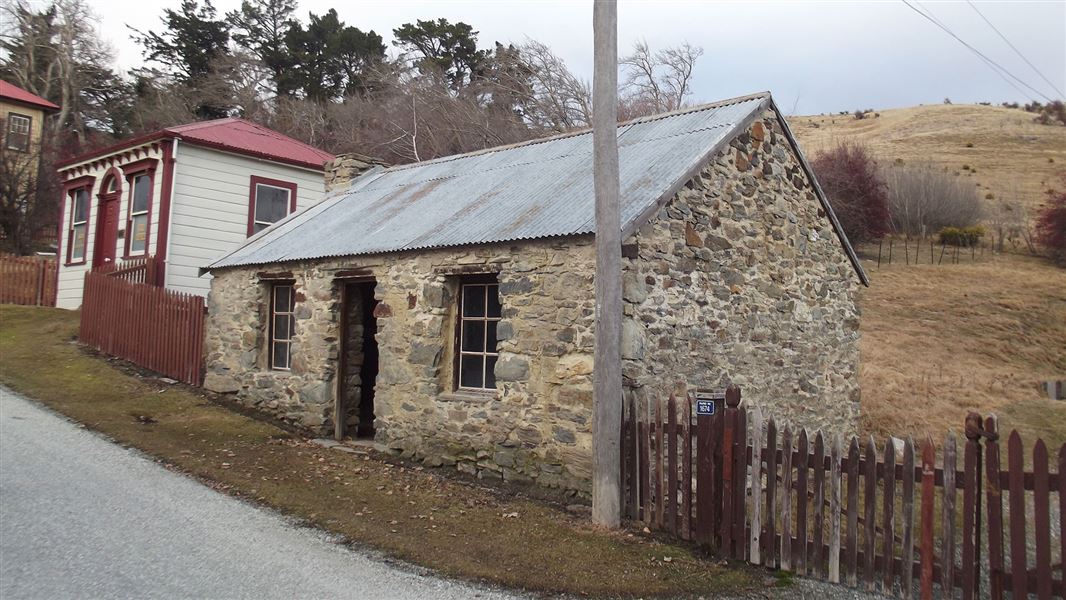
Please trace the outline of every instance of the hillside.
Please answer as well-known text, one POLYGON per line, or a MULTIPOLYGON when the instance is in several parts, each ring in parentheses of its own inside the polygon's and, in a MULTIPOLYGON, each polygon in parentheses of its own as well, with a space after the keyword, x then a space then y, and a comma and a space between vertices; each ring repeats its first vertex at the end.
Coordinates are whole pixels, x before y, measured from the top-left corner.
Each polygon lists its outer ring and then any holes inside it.
POLYGON ((960 430, 967 410, 999 414, 1004 429, 1016 427, 1030 438, 1041 436, 1050 444, 1066 443, 1066 401, 1051 401, 1037 388, 1040 381, 1066 376, 1066 271, 1038 258, 1006 254, 988 260, 954 265, 887 265, 878 270, 872 261, 864 261, 872 282, 861 296, 861 370, 863 429, 878 436, 911 434, 919 439, 929 434, 939 439, 948 430, 960 430))
MULTIPOLYGON (((1038 388, 1039 381, 1066 377, 1066 271, 1040 258, 1011 254, 989 255, 983 260, 954 265, 884 265, 878 270, 874 260, 863 261, 872 281, 861 297, 862 317, 861 370, 863 430, 878 435, 942 436, 947 430, 960 430, 967 410, 999 414, 1003 428, 1017 427, 1030 439, 1038 435, 1054 445, 1066 441, 1066 402, 1049 401, 1038 388)), ((1045 201, 1045 189, 1064 186, 1059 176, 1066 172, 1066 127, 1035 124, 1032 114, 1019 110, 975 105, 933 105, 880 111, 860 120, 851 115, 792 117, 790 123, 808 157, 841 141, 861 141, 884 163, 929 161, 976 183, 982 197, 991 191, 999 198, 1011 193, 1030 209, 1045 201)), ((867 256, 877 256, 877 246, 859 249, 867 256)))
POLYGON ((982 197, 990 192, 999 197, 1017 195, 1026 206, 1033 207, 1045 201, 1045 191, 1050 187, 1063 187, 1059 175, 1066 172, 1066 127, 1035 124, 1034 115, 1020 110, 990 106, 954 105, 933 105, 878 111, 879 117, 870 114, 860 120, 851 115, 802 116, 789 118, 789 122, 808 157, 843 140, 859 141, 868 145, 879 160, 889 164, 901 159, 906 163, 931 162, 971 179, 979 186, 982 197))

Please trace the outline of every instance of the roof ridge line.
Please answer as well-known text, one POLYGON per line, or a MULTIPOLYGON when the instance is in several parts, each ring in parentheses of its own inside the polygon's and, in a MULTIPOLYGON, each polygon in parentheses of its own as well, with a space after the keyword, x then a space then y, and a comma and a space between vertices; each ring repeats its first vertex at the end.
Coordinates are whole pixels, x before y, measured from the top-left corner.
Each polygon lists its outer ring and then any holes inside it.
MULTIPOLYGON (((577 130, 559 133, 545 137, 522 141, 464 153, 450 155, 420 162, 411 163, 389 167, 388 171, 400 171, 421 166, 440 163, 501 151, 511 150, 515 148, 534 145, 592 133, 591 126, 577 130)), ((756 99, 770 97, 770 91, 763 91, 733 98, 687 107, 664 113, 635 118, 617 124, 618 129, 626 128, 639 123, 648 122, 685 114, 729 106, 756 99)))

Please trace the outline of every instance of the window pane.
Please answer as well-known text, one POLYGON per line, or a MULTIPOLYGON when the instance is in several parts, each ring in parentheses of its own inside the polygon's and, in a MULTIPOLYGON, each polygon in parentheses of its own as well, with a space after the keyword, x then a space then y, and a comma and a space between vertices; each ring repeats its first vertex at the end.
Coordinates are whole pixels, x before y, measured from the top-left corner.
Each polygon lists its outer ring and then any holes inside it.
POLYGON ((497 361, 497 357, 493 356, 486 357, 485 380, 485 388, 490 389, 495 389, 496 383, 494 372, 494 368, 497 361))
POLYGON ((275 298, 274 296, 274 312, 279 313, 291 312, 291 298, 292 286, 286 285, 278 285, 274 287, 275 298))
POLYGON ((74 212, 73 223, 85 222, 87 218, 87 214, 89 192, 85 189, 80 189, 75 192, 74 201, 74 212))
POLYGON ((487 331, 485 347, 485 352, 492 353, 496 353, 497 339, 496 331, 497 329, 497 321, 488 321, 486 323, 487 331))
POLYGON ((483 317, 485 314, 485 285, 467 285, 463 287, 463 316, 468 317, 483 317))
POLYGON ((480 352, 484 351, 485 321, 464 321, 462 327, 462 350, 472 352, 480 352))
POLYGON ((285 369, 289 368, 289 343, 285 342, 273 342, 273 351, 272 366, 275 368, 285 369))
POLYGON ((499 299, 498 288, 498 284, 495 284, 487 286, 488 306, 488 317, 495 317, 497 318, 501 316, 501 307, 499 299))
POLYGON ((139 253, 144 252, 146 247, 147 225, 148 214, 143 214, 132 217, 131 221, 130 242, 130 253, 139 253))
POLYGON ((256 185, 256 201, 254 221, 264 223, 274 223, 282 219, 288 214, 289 200, 289 191, 285 189, 262 185, 256 185))
POLYGON ((134 180, 134 186, 132 212, 136 213, 148 211, 148 205, 151 186, 152 181, 150 175, 137 175, 134 180))
POLYGON ((85 250, 85 241, 86 227, 84 224, 73 227, 73 232, 72 249, 71 258, 74 260, 79 260, 84 258, 85 250))
POLYGON ((470 388, 483 388, 483 367, 484 363, 483 356, 479 355, 465 355, 461 357, 460 372, 460 386, 470 388))
POLYGON ((275 315, 274 320, 273 338, 276 340, 288 340, 291 338, 290 315, 275 315))
POLYGON ((269 227, 269 224, 259 223, 254 223, 252 230, 253 235, 269 227))

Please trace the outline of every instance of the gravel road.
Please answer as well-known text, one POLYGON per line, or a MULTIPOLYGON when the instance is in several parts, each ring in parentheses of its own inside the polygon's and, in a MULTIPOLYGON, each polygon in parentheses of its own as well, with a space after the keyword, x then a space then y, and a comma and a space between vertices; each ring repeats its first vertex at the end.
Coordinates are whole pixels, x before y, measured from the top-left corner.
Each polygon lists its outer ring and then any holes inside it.
POLYGON ((518 596, 440 578, 406 565, 397 565, 371 553, 350 550, 315 530, 298 527, 279 515, 216 492, 191 479, 172 473, 136 452, 119 447, 0 386, 0 596, 6 600, 25 598, 463 598, 504 599, 518 596))

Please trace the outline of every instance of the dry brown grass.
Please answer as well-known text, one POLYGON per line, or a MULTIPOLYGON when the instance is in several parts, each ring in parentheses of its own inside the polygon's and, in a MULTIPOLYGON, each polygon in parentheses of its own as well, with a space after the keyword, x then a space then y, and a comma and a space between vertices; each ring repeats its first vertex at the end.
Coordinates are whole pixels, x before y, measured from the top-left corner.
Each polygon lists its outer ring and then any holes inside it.
POLYGON ((931 105, 881 111, 877 119, 871 113, 859 121, 851 115, 803 116, 791 117, 789 121, 808 157, 841 141, 858 141, 867 144, 877 158, 887 164, 901 159, 907 164, 931 162, 976 183, 982 196, 990 192, 999 197, 1006 197, 1015 189, 1024 205, 1032 207, 1044 202, 1046 189, 1060 185, 1059 175, 1066 171, 1066 127, 1039 125, 1033 122, 1034 115, 1021 110, 977 105, 931 105))
POLYGON ((862 297, 862 404, 864 429, 878 436, 907 434, 940 438, 947 430, 960 430, 967 410, 1000 414, 1003 431, 1016 426, 1029 441, 1040 435, 1050 444, 1066 443, 1066 402, 1049 401, 1036 387, 1041 380, 1066 377, 1066 271, 1037 258, 1003 254, 990 261, 955 265, 884 266, 879 270, 867 262, 872 282, 862 297))
POLYGON ((70 341, 77 330, 78 314, 62 310, 1 305, 0 316, 0 382, 120 442, 139 449, 230 494, 257 501, 349 540, 448 575, 534 591, 585 597, 713 597, 732 595, 766 584, 767 575, 751 569, 726 567, 694 547, 662 541, 637 531, 605 532, 556 505, 532 499, 521 492, 502 490, 446 475, 447 471, 389 462, 376 455, 353 455, 327 449, 263 422, 224 408, 193 388, 167 385, 85 351, 70 341), (152 417, 146 425, 140 416, 152 417))

